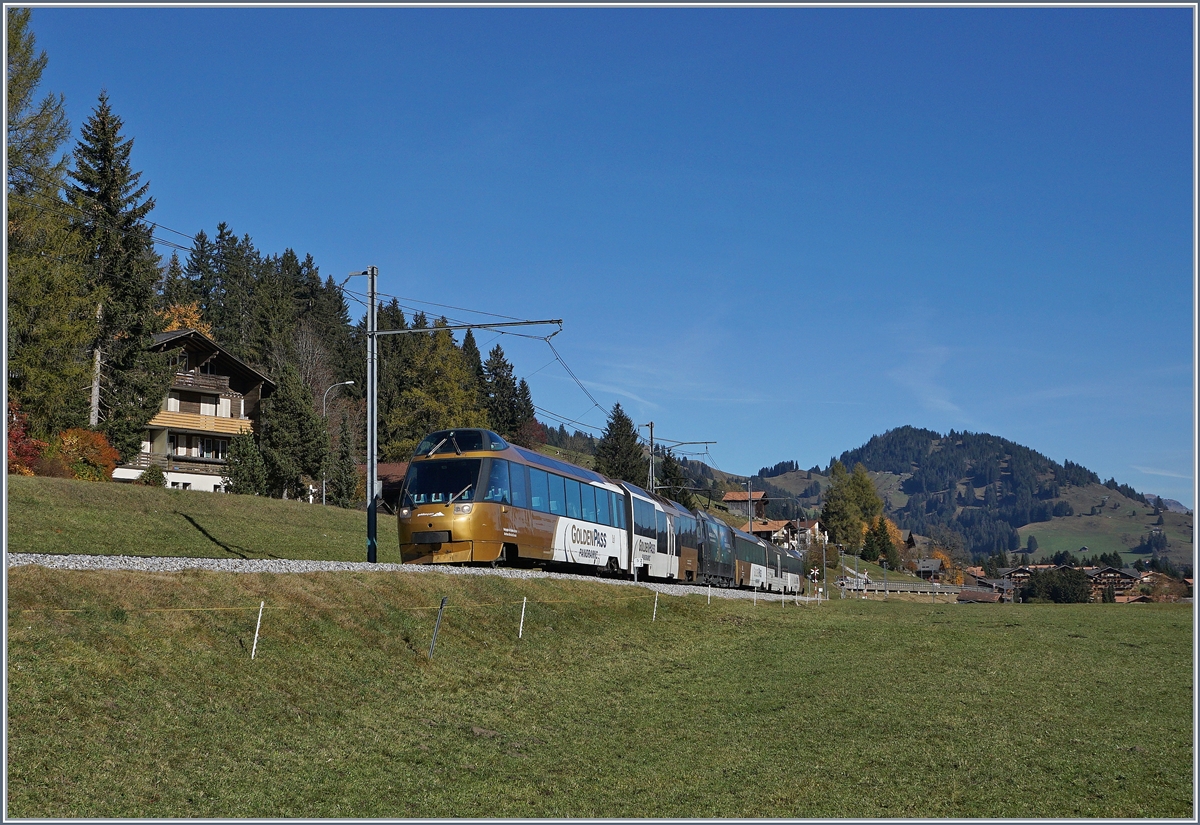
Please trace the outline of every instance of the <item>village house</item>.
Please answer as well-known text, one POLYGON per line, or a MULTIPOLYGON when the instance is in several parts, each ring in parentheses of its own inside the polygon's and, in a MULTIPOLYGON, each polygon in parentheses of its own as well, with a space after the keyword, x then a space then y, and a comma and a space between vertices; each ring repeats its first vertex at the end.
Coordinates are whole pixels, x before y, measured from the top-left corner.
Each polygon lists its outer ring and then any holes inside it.
POLYGON ((822 529, 819 520, 815 519, 804 519, 796 521, 798 541, 805 545, 815 543, 828 544, 828 532, 822 529))
POLYGON ((210 338, 196 330, 185 329, 155 334, 153 350, 167 353, 174 370, 171 384, 158 412, 148 423, 139 453, 130 461, 117 467, 112 475, 115 480, 133 481, 153 464, 163 469, 169 488, 222 492, 230 440, 237 434, 251 430, 262 399, 275 390, 275 384, 264 375, 233 356, 210 338))
POLYGON ((1139 582, 1139 576, 1135 573, 1107 566, 1102 568, 1088 568, 1084 570, 1090 581, 1092 593, 1092 600, 1097 602, 1102 601, 1104 590, 1111 585, 1115 595, 1127 595, 1139 582))
POLYGON ((765 507, 766 501, 765 492, 757 491, 752 493, 741 491, 725 492, 722 500, 731 514, 743 515, 749 520, 753 518, 758 519, 765 518, 765 507), (751 499, 753 503, 753 512, 751 512, 751 499))

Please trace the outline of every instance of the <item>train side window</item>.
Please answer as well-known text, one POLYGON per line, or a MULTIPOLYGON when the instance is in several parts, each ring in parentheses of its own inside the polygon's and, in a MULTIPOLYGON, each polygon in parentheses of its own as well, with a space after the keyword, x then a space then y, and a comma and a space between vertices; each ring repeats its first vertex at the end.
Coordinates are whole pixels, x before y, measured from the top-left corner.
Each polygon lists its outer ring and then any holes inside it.
POLYGON ((612 504, 612 510, 614 518, 614 526, 624 530, 628 530, 628 520, 625 497, 621 493, 611 492, 610 496, 612 504))
POLYGON ((510 464, 510 479, 512 499, 512 504, 517 507, 525 508, 529 508, 528 494, 528 490, 525 465, 512 462, 510 464))
POLYGON ((565 479, 566 507, 566 515, 570 518, 581 518, 581 507, 580 484, 577 480, 569 479, 565 479))
POLYGON ((597 522, 596 505, 596 489, 589 484, 582 483, 580 488, 581 494, 581 511, 583 519, 592 522, 597 522))
POLYGON ((634 506, 634 534, 653 539, 656 538, 657 529, 654 506, 648 502, 635 498, 633 502, 634 506))
POLYGON ((566 515, 565 500, 565 488, 564 484, 566 480, 561 476, 554 474, 547 474, 549 483, 549 493, 550 513, 558 515, 566 515))
POLYGON ((663 554, 669 554, 668 533, 668 520, 666 514, 662 511, 656 510, 655 513, 657 532, 657 552, 663 554))
POLYGON ((528 470, 529 474, 531 504, 533 510, 550 513, 548 489, 548 474, 544 471, 530 467, 528 470))
POLYGON ((597 510, 597 521, 601 524, 613 526, 610 507, 611 501, 611 495, 610 491, 602 489, 596 489, 595 494, 597 510))
POLYGON ((507 504, 511 503, 511 498, 509 484, 509 461, 502 459, 492 459, 487 488, 487 492, 483 500, 507 504))

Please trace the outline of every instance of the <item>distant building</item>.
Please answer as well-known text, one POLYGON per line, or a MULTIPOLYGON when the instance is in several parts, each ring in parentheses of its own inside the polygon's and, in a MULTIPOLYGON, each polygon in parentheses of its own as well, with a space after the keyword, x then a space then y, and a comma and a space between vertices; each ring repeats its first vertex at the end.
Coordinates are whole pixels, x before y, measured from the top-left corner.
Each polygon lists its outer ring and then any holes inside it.
POLYGON ((151 464, 162 468, 170 488, 222 491, 230 439, 237 434, 250 431, 258 414, 261 400, 272 393, 276 386, 271 380, 232 355, 206 335, 196 330, 184 329, 154 335, 153 351, 166 352, 174 368, 171 385, 161 404, 161 409, 148 423, 139 453, 130 461, 117 467, 112 477, 117 480, 136 480, 151 464))
POLYGON ((765 518, 765 492, 757 491, 751 493, 739 491, 725 493, 722 500, 727 507, 730 513, 737 515, 743 515, 749 520, 753 518, 765 518), (751 514, 751 495, 753 503, 753 511, 751 514))

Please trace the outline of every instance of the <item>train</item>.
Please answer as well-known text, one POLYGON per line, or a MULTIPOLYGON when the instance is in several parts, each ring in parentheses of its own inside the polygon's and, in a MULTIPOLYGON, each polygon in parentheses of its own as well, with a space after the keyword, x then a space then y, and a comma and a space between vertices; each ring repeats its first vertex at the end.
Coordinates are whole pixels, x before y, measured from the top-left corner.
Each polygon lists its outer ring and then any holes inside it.
POLYGON ((751 588, 788 594, 800 593, 804 577, 804 558, 798 551, 777 546, 728 525, 702 510, 691 510, 652 491, 510 443, 491 430, 470 428, 434 431, 419 442, 405 476, 397 504, 399 547, 403 564, 482 564, 518 566, 549 566, 620 577, 727 587, 751 588))

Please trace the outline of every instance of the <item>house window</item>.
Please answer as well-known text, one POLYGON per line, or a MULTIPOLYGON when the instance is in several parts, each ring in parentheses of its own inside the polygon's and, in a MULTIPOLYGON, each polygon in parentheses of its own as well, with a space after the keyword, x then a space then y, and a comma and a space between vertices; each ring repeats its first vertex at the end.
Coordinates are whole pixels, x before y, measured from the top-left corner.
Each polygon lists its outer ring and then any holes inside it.
POLYGON ((166 410, 172 412, 180 412, 180 397, 179 393, 175 391, 168 392, 166 410))
POLYGON ((223 418, 227 418, 231 417, 231 399, 227 397, 221 397, 218 401, 218 406, 217 415, 223 418))
POLYGON ((214 365, 215 358, 212 358, 200 365, 199 370, 199 374, 210 375, 215 374, 215 363, 214 365))
POLYGON ((188 355, 186 351, 182 350, 176 350, 168 356, 168 362, 176 372, 185 372, 188 368, 188 355))
POLYGON ((200 396, 200 414, 214 417, 217 413, 217 397, 213 396, 200 396))

